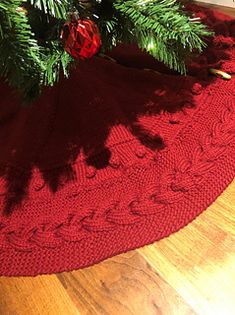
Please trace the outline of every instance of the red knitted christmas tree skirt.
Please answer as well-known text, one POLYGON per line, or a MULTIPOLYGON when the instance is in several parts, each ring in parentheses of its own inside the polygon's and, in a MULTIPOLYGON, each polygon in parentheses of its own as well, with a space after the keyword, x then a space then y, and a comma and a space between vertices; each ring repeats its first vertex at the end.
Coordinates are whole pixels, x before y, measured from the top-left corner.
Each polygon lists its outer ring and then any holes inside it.
POLYGON ((92 265, 112 256, 152 243, 177 231, 189 223, 213 202, 234 178, 235 170, 235 78, 226 81, 208 74, 208 68, 213 66, 233 74, 235 70, 235 23, 230 18, 210 10, 193 7, 194 11, 204 19, 207 24, 215 30, 216 36, 208 40, 209 46, 203 54, 190 64, 188 76, 181 76, 164 68, 152 58, 131 47, 120 47, 112 52, 118 63, 97 57, 80 63, 69 80, 63 79, 53 88, 47 89, 32 107, 21 106, 19 100, 5 84, 1 83, 0 122, 0 275, 33 275, 68 271, 92 265), (151 68, 162 72, 147 71, 142 68, 151 68))

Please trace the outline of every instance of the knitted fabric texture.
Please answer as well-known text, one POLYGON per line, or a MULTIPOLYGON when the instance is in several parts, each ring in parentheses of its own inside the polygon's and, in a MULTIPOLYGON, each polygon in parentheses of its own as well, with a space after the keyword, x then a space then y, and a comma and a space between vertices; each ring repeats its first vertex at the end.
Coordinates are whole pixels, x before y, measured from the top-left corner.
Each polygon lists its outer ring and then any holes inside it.
POLYGON ((18 96, 4 83, 0 83, 1 98, 0 107, 0 275, 21 276, 44 274, 73 270, 90 266, 115 255, 152 243, 177 231, 192 221, 215 200, 233 179, 235 174, 235 78, 226 81, 209 74, 207 69, 212 67, 221 69, 231 74, 235 73, 235 23, 233 19, 218 12, 190 4, 189 8, 215 31, 215 37, 207 39, 208 47, 203 54, 190 63, 187 77, 167 69, 151 57, 132 46, 119 46, 111 54, 118 62, 95 57, 88 61, 81 61, 69 80, 63 79, 54 87, 46 89, 41 96, 31 107, 21 106, 18 96))

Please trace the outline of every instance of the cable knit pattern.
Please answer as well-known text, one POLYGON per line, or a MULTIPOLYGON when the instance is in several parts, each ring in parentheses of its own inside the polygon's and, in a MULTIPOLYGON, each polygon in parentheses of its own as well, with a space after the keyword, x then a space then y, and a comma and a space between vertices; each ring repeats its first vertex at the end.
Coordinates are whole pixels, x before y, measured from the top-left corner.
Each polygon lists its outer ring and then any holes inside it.
POLYGON ((130 46, 124 51, 122 45, 112 52, 118 64, 96 57, 80 64, 69 80, 63 79, 53 88, 47 89, 32 107, 20 107, 19 99, 5 84, 1 82, 0 125, 0 275, 34 275, 72 270, 92 265, 114 255, 152 243, 177 231, 189 223, 214 201, 233 179, 235 172, 235 78, 227 81, 209 75, 207 67, 219 67, 233 75, 235 71, 235 24, 232 19, 212 10, 190 5, 190 9, 203 18, 207 24, 215 30, 216 36, 208 40, 208 47, 205 52, 190 63, 188 76, 184 77, 170 71, 147 55, 130 46), (148 70, 141 69, 141 63, 148 70), (154 73, 160 69, 162 74, 154 73))

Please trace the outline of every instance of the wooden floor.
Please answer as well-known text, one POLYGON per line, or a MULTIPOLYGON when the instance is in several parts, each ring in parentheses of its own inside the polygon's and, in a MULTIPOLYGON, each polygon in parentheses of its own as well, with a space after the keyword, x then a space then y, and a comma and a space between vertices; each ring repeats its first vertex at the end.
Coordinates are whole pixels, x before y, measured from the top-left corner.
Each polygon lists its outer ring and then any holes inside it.
POLYGON ((0 315, 131 315, 235 315, 235 180, 215 202, 193 222, 177 233, 152 245, 111 258, 95 266, 72 272, 46 276, 39 276, 35 278, 25 277, 14 278, 0 277, 0 315))

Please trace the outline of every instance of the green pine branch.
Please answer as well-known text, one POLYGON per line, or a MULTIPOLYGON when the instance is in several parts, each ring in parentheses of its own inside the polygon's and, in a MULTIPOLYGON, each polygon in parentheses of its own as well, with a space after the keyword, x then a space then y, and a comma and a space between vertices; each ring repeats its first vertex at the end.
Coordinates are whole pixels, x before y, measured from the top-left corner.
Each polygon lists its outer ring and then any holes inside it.
POLYGON ((23 93, 25 97, 33 97, 37 95, 40 89, 41 81, 41 74, 44 69, 41 59, 40 52, 40 48, 34 38, 29 24, 27 18, 23 12, 19 12, 18 9, 22 2, 19 0, 2 0, 0 4, 0 57, 0 73, 11 86, 19 88, 23 93))
POLYGON ((44 13, 52 16, 58 19, 64 19, 64 21, 67 17, 67 14, 69 7, 70 2, 67 0, 29 0, 30 4, 34 7, 38 9, 44 13))
POLYGON ((45 51, 46 52, 44 56, 45 68, 43 80, 44 85, 51 86, 52 86, 57 82, 59 81, 61 73, 67 78, 69 77, 70 69, 70 68, 75 67, 75 62, 73 58, 64 50, 58 42, 59 41, 55 41, 51 43, 51 47, 50 49, 45 51))
MULTIPOLYGON (((29 103, 36 98, 40 93, 43 86, 48 85, 53 86, 59 79, 61 72, 68 78, 70 63, 74 62, 71 56, 67 54, 59 38, 55 41, 46 41, 44 46, 39 45, 32 31, 27 15, 23 12, 19 11, 19 7, 23 4, 21 0, 2 0, 0 4, 0 73, 10 85, 19 89, 22 93, 25 100, 29 103)), ((62 17, 62 9, 56 10, 56 3, 54 3, 50 12, 56 12, 57 16, 62 17)), ((35 0, 36 9, 38 10, 39 2, 35 0)), ((48 28, 50 26, 47 18, 48 28)), ((59 6, 59 1, 57 1, 57 6, 59 6)), ((27 5, 27 1, 23 2, 27 5)), ((64 10, 63 14, 67 13, 64 10)))
POLYGON ((114 3, 115 8, 131 20, 134 26, 133 30, 136 41, 139 47, 146 50, 157 59, 165 64, 172 69, 176 70, 183 74, 186 74, 185 58, 189 55, 196 49, 200 52, 206 47, 206 45, 202 38, 206 36, 212 35, 203 24, 190 18, 182 9, 182 5, 175 0, 167 1, 169 0, 133 0, 123 1, 119 0, 114 3))

